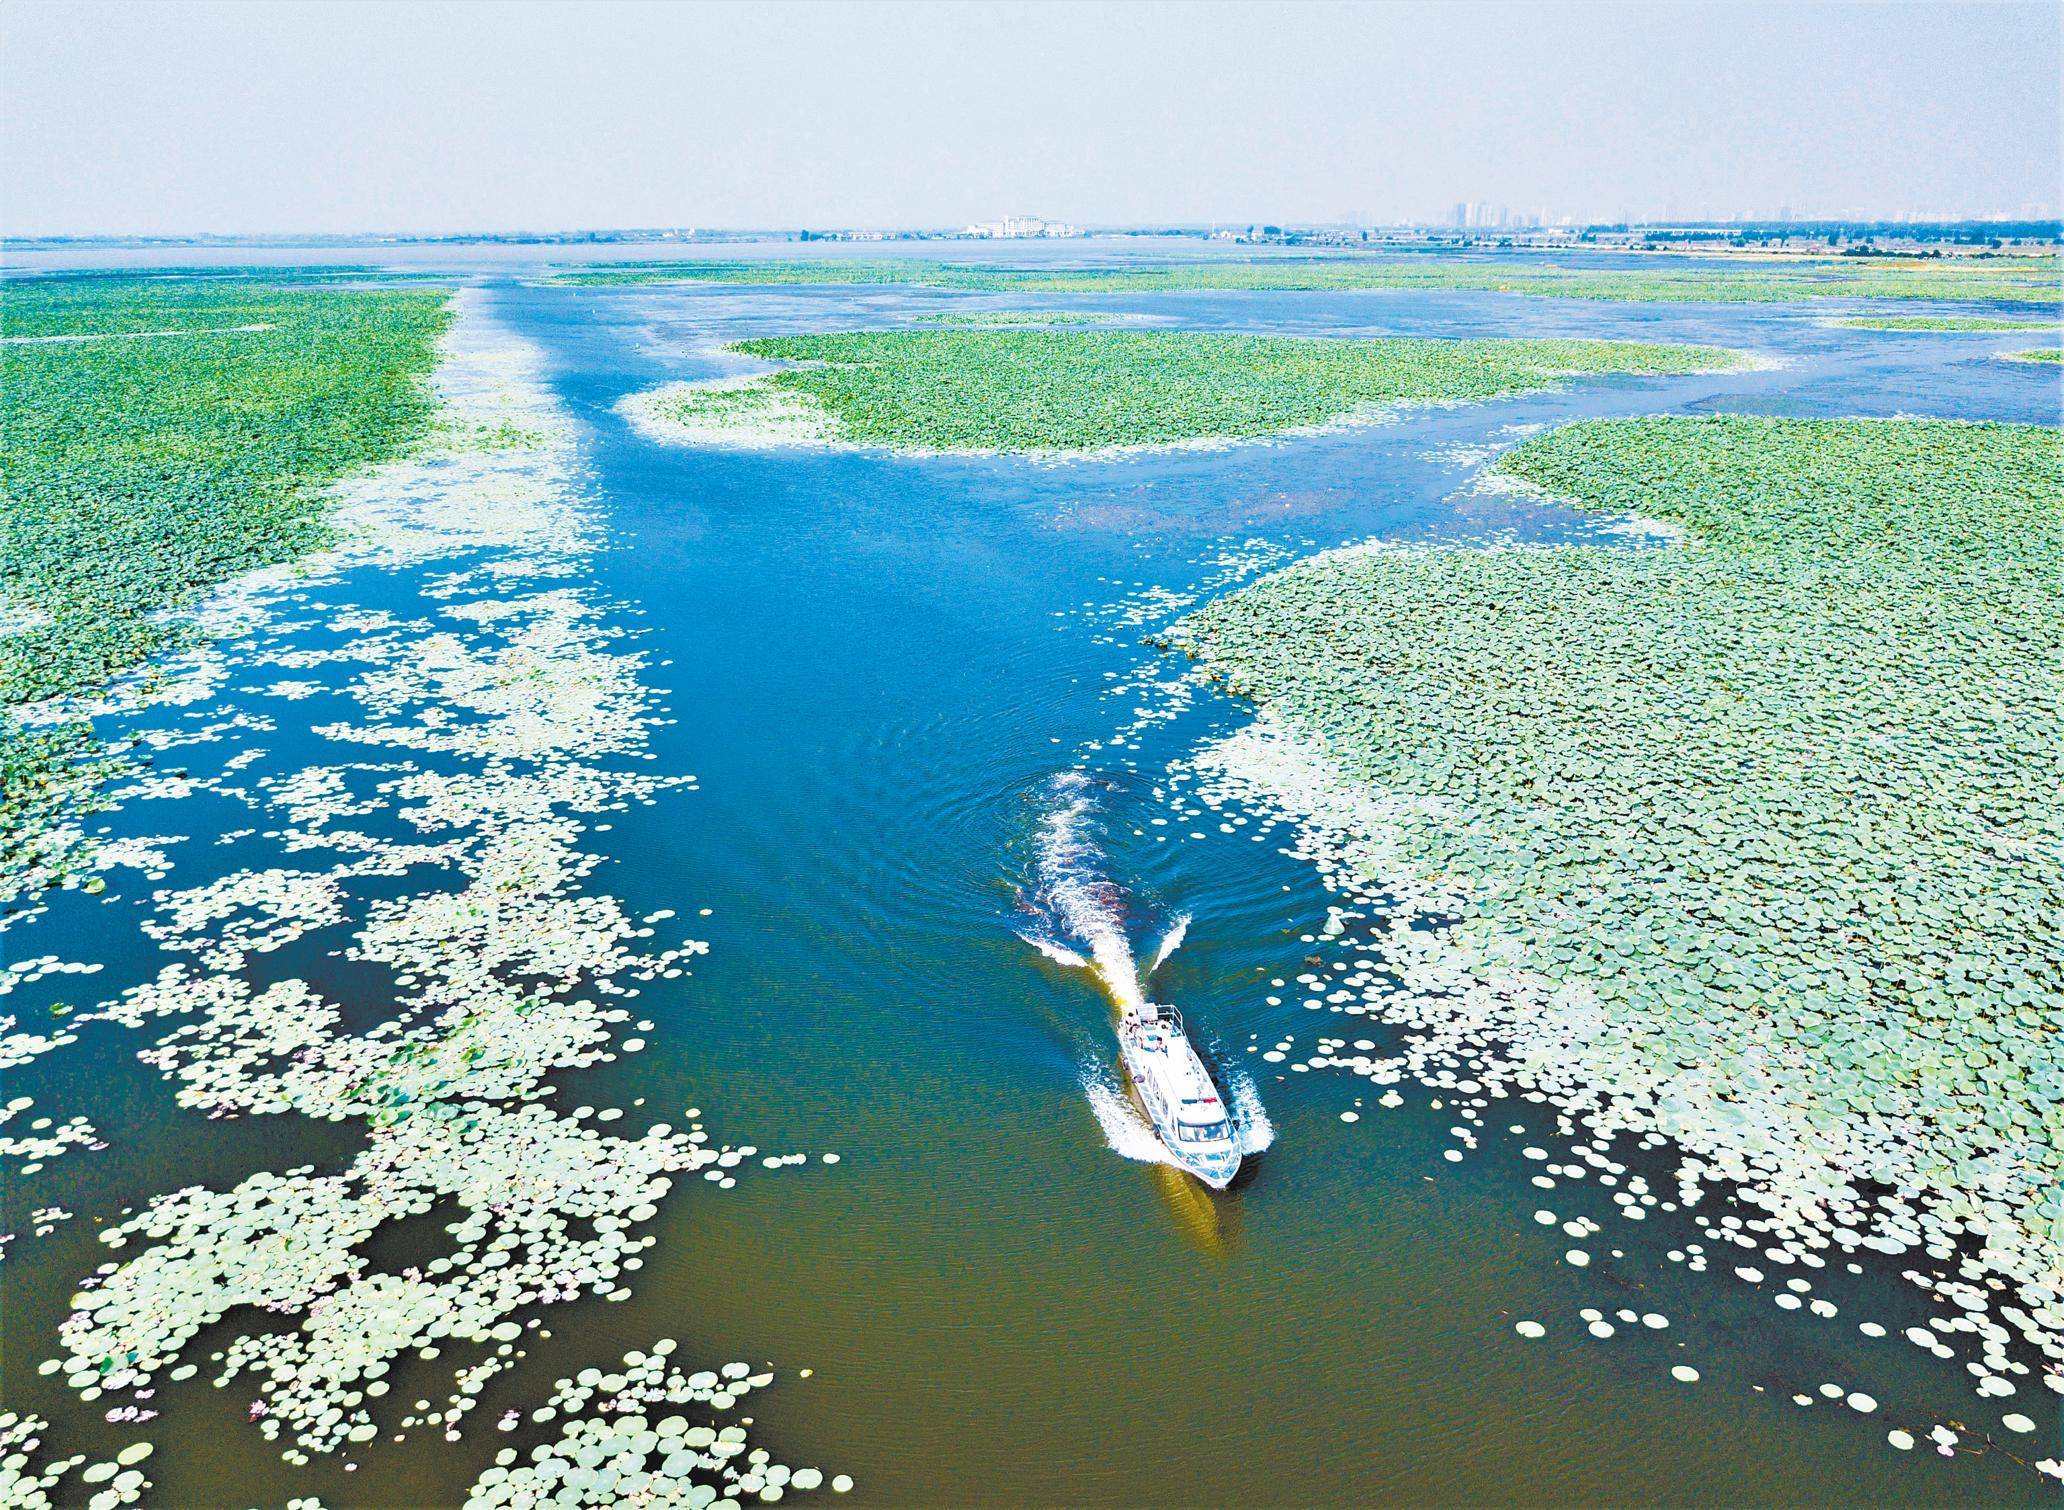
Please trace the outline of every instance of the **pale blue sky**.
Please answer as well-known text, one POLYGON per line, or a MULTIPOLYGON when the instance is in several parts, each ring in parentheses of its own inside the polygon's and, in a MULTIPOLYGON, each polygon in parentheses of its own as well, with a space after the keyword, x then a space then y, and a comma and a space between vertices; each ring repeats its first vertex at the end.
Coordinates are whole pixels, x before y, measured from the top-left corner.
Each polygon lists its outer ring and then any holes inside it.
POLYGON ((1770 214, 2059 211, 2061 5, 2029 3, 1738 3, 1148 4, 584 3, 91 3, 8 0, 0 43, 0 210, 7 233, 461 230, 595 226, 951 225, 1013 211, 1094 223, 1434 216, 1460 198, 1590 218, 1770 214))

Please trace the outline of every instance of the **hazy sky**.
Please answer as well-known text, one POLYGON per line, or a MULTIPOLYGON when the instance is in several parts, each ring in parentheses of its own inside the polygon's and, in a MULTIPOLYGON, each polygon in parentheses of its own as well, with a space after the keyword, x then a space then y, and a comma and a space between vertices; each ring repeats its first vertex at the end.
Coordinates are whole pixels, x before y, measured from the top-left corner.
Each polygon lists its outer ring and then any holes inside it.
POLYGON ((1797 213, 2059 212, 2061 7, 2053 0, 2000 3, 1580 3, 1302 4, 838 3, 323 3, 92 3, 7 0, 0 16, 0 229, 10 234, 532 229, 600 226, 955 225, 1012 211, 1087 222, 1431 218, 1460 198, 1590 218, 1797 213))

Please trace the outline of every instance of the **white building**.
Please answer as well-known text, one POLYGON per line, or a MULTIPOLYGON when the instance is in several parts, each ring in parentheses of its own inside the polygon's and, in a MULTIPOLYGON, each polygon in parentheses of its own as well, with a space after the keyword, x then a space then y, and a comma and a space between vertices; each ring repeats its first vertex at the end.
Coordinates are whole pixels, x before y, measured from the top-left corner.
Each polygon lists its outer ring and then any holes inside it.
POLYGON ((977 223, 967 226, 962 234, 970 237, 994 239, 1045 238, 1075 237, 1084 234, 1080 228, 1063 222, 1050 221, 1034 216, 1006 216, 998 220, 977 223))

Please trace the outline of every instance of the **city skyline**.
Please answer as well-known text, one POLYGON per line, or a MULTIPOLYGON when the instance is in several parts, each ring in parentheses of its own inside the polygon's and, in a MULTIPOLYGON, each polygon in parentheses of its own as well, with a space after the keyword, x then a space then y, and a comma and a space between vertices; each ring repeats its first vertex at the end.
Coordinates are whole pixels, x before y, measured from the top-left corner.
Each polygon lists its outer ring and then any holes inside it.
POLYGON ((1523 209, 1495 202, 1458 200, 1441 212, 1388 220, 1361 211, 1311 218, 1260 215, 1191 220, 1074 223, 1054 217, 1012 212, 960 225, 815 222, 759 225, 675 224, 510 225, 464 230, 357 231, 280 229, 236 232, 166 232, 103 231, 12 235, 8 240, 19 246, 71 243, 252 243, 507 240, 595 237, 829 237, 843 239, 1045 239, 1168 233, 1310 232, 1347 230, 1432 233, 1453 232, 1511 234, 1690 228, 1797 226, 1802 234, 1812 228, 2037 226, 2054 236, 2064 233, 2064 220, 2048 202, 2030 202, 2014 210, 1980 214, 1917 210, 1886 213, 1857 208, 1803 211, 1788 205, 1729 214, 1673 213, 1645 217, 1626 212, 1593 220, 1557 213, 1543 205, 1523 209))

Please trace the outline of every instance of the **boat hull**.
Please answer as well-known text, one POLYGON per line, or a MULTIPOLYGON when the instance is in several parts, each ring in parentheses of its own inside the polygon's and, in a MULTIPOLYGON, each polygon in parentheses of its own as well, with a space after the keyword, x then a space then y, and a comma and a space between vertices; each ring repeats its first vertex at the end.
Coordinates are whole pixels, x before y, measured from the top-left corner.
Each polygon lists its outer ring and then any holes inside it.
POLYGON ((1129 1086, 1160 1141, 1169 1163, 1215 1191, 1227 1189, 1241 1168, 1238 1133, 1220 1094, 1171 1009, 1149 1008, 1157 1017, 1128 1012, 1120 1025, 1120 1048, 1129 1086), (1218 1117, 1230 1136, 1202 1139, 1196 1135, 1197 1122, 1184 1117, 1174 1100, 1181 1096, 1193 1110, 1203 1105, 1215 1109, 1202 1115, 1218 1117))

